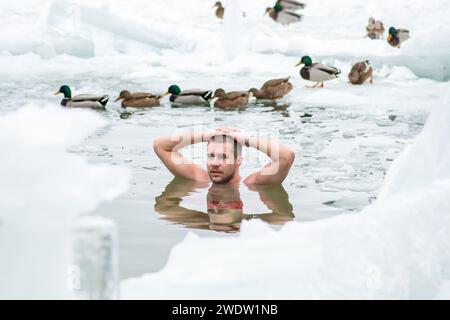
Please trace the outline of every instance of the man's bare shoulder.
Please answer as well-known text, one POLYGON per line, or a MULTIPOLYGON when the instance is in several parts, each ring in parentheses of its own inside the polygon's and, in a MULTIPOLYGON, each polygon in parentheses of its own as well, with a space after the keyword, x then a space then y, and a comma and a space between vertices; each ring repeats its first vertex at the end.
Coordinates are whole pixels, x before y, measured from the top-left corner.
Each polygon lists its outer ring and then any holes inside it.
POLYGON ((193 178, 193 180, 201 184, 207 183, 208 184, 211 182, 208 174, 206 170, 198 166, 192 169, 195 170, 193 178))

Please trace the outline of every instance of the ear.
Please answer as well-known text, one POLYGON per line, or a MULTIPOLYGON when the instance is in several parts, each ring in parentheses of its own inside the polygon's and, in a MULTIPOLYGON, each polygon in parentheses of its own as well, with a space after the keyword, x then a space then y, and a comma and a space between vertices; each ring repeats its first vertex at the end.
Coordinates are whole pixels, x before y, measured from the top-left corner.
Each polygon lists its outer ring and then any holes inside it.
POLYGON ((242 156, 238 156, 236 160, 236 163, 239 167, 241 165, 243 161, 243 157, 242 156))

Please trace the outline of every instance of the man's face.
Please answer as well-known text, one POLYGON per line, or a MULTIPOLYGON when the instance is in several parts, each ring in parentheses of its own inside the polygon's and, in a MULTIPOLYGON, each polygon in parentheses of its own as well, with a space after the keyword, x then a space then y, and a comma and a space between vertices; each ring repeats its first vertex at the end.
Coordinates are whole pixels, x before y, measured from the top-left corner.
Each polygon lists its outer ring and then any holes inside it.
POLYGON ((235 158, 234 151, 234 146, 232 142, 226 141, 221 141, 221 138, 216 141, 212 141, 208 144, 207 153, 207 170, 210 178, 212 182, 217 183, 226 183, 230 181, 234 176, 241 162, 241 158, 239 157, 235 158))

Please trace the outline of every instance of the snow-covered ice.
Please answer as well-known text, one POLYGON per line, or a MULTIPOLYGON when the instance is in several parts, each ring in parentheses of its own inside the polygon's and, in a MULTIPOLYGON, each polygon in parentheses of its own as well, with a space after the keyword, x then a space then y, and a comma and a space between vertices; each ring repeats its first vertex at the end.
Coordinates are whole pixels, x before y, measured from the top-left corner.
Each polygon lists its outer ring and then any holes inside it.
POLYGON ((20 299, 69 298, 75 296, 68 285, 68 270, 73 263, 72 234, 76 217, 91 211, 98 206, 100 202, 113 199, 128 188, 129 173, 126 168, 114 168, 108 165, 91 165, 81 156, 68 153, 66 149, 71 146, 82 142, 89 133, 105 125, 105 120, 88 111, 62 109, 57 106, 48 106, 44 108, 33 106, 26 106, 16 112, 0 118, 0 145, 2 152, 0 159, 0 193, 2 197, 0 203, 0 297, 4 299, 20 299))

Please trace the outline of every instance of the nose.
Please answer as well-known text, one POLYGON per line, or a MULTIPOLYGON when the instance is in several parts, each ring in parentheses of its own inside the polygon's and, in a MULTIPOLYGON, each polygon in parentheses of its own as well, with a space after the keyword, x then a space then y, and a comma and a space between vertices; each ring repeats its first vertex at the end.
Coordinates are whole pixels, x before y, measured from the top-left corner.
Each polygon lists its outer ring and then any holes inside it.
POLYGON ((218 157, 213 157, 215 158, 211 158, 208 160, 208 164, 213 167, 219 167, 220 165, 220 163, 218 159, 216 158, 218 157))

